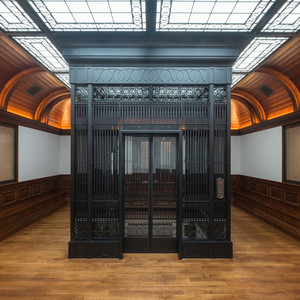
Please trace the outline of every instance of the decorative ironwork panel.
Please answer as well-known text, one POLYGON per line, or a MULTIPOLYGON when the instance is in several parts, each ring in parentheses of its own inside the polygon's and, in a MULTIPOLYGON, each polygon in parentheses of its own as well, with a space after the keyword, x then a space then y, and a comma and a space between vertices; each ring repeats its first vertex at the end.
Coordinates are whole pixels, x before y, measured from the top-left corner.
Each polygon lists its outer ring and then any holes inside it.
POLYGON ((88 237, 89 223, 85 220, 79 219, 75 219, 74 222, 74 239, 77 240, 86 240, 88 237))
POLYGON ((208 180, 208 168, 209 134, 209 129, 188 129, 184 131, 183 142, 183 171, 184 197, 184 201, 193 200, 207 199, 209 193, 208 180))
POLYGON ((118 143, 119 135, 118 130, 111 129, 111 130, 98 128, 100 129, 93 128, 93 133, 93 190, 93 200, 112 200, 119 201, 119 147, 118 143))
POLYGON ((226 90, 226 86, 221 86, 223 87, 214 87, 214 98, 215 122, 220 123, 218 122, 226 123, 227 119, 227 107, 226 90))
MULTIPOLYGON (((99 84, 130 85, 134 84, 141 85, 164 85, 168 84, 177 85, 207 85, 211 83, 216 84, 230 84, 232 80, 232 67, 148 67, 70 67, 70 83, 79 84, 85 84, 89 83, 94 84, 99 84)), ((66 53, 69 57, 75 55, 71 53, 66 53)))
POLYGON ((227 238, 227 223, 226 219, 222 219, 224 220, 215 220, 213 226, 213 239, 216 240, 226 240, 227 238))
POLYGON ((75 129, 75 147, 76 147, 75 151, 76 155, 74 163, 75 163, 75 200, 87 200, 87 191, 88 175, 87 170, 88 172, 88 159, 87 154, 88 150, 87 135, 87 129, 83 128, 84 129, 75 129))
POLYGON ((209 90, 207 86, 93 86, 93 116, 94 122, 101 124, 131 123, 135 120, 146 122, 157 123, 161 124, 167 122, 177 124, 181 122, 191 123, 207 122, 209 110, 209 90))
POLYGON ((75 90, 75 123, 79 124, 78 123, 82 122, 86 123, 87 121, 88 98, 88 91, 87 87, 82 86, 78 86, 75 90))
POLYGON ((205 240, 209 239, 209 234, 210 212, 210 207, 209 203, 205 202, 199 203, 184 203, 182 213, 183 217, 182 218, 182 240, 205 240))
POLYGON ((115 206, 110 203, 106 203, 105 205, 94 203, 93 207, 92 220, 92 239, 110 240, 114 240, 119 239, 120 232, 119 227, 119 207, 115 206))

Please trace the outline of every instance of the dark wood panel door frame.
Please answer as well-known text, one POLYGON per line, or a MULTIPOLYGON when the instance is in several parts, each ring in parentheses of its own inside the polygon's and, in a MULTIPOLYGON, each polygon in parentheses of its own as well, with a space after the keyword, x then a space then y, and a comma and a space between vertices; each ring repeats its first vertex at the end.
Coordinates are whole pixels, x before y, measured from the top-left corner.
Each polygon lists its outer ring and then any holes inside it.
MULTIPOLYGON (((148 220, 150 220, 148 228, 150 243, 149 247, 146 240, 140 239, 141 247, 141 252, 180 252, 181 238, 182 234, 181 231, 182 223, 181 219, 182 211, 181 213, 182 201, 182 186, 183 182, 182 173, 182 130, 168 130, 164 131, 160 130, 119 130, 119 150, 120 154, 119 167, 120 173, 119 177, 120 201, 121 218, 120 219, 121 233, 123 234, 122 243, 122 249, 126 252, 132 252, 128 249, 125 249, 125 245, 124 241, 125 237, 125 230, 124 226, 125 220, 124 197, 125 166, 125 136, 145 137, 149 137, 150 146, 150 150, 151 162, 149 166, 149 184, 149 201, 148 220), (168 250, 168 239, 160 238, 153 242, 152 231, 152 201, 151 201, 153 189, 152 174, 153 151, 152 142, 153 137, 176 137, 176 204, 176 232, 177 237, 168 250)), ((131 251, 136 252, 138 251, 131 251)))

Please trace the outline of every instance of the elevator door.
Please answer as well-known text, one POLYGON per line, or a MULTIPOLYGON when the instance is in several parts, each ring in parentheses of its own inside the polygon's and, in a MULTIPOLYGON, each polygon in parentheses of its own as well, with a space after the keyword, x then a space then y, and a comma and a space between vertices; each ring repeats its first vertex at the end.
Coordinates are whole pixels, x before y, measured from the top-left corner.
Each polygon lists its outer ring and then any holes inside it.
POLYGON ((124 252, 177 252, 177 195, 176 191, 178 178, 176 171, 177 161, 177 136, 160 136, 148 134, 144 136, 126 135, 123 140, 124 152, 125 156, 124 163, 124 184, 123 188, 124 194, 124 252))

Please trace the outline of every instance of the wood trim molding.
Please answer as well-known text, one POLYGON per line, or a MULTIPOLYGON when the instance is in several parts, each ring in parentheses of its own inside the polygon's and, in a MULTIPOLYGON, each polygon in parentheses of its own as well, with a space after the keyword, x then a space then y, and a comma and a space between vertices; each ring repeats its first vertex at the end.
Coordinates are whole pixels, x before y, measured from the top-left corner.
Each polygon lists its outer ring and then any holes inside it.
POLYGON ((6 123, 7 124, 27 127, 35 129, 42 131, 51 133, 59 135, 70 135, 70 130, 68 129, 61 129, 42 123, 38 121, 29 119, 12 113, 8 112, 4 110, 0 109, 0 122, 6 123))
POLYGON ((242 135, 259 131, 275 127, 281 126, 292 125, 298 123, 299 123, 300 115, 300 110, 298 110, 294 112, 280 117, 268 120, 267 120, 263 122, 246 127, 242 129, 236 130, 231 130, 231 135, 242 135))
POLYGON ((232 188, 231 193, 232 203, 244 209, 271 224, 277 228, 282 230, 299 239, 300 239, 300 186, 283 182, 283 183, 241 175, 231 175, 232 188))
POLYGON ((66 205, 67 201, 65 188, 62 188, 61 179, 60 175, 16 183, 12 183, 0 185, 0 240, 6 237, 56 210, 65 205, 66 205))

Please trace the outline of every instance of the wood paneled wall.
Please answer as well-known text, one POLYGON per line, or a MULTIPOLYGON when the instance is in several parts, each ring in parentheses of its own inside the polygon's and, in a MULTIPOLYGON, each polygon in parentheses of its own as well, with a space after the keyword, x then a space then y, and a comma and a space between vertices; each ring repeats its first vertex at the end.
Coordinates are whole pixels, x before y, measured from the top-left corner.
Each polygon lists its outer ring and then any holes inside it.
POLYGON ((300 186, 287 183, 283 183, 256 178, 240 175, 231 175, 231 195, 233 204, 234 204, 242 208, 282 230, 290 234, 300 240, 300 186))
POLYGON ((0 240, 12 234, 28 225, 49 214, 67 204, 67 198, 69 194, 68 189, 68 176, 60 176, 58 175, 44 178, 17 183, 4 184, 0 186, 0 240))
POLYGON ((66 193, 66 197, 67 203, 70 203, 71 193, 71 175, 60 175, 60 179, 61 189, 66 193))

